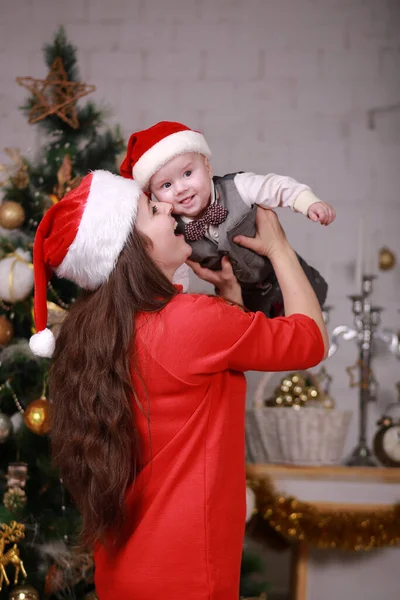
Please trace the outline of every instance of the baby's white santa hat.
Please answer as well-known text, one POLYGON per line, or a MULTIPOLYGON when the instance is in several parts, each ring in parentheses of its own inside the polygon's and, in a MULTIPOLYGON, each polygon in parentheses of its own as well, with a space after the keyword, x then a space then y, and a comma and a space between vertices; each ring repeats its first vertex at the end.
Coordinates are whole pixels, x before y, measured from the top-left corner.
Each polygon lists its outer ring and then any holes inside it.
POLYGON ((30 338, 30 348, 34 354, 44 357, 52 357, 55 345, 54 335, 47 327, 47 315, 46 290, 54 271, 58 277, 66 278, 86 290, 93 290, 107 281, 115 266, 121 252, 131 231, 136 218, 139 198, 142 193, 136 182, 128 180, 107 171, 97 170, 86 176, 77 188, 68 193, 62 200, 49 209, 38 226, 35 238, 33 256, 35 289, 34 298, 34 314, 37 333, 30 338))
POLYGON ((211 151, 203 135, 199 132, 192 129, 180 123, 164 121, 156 124, 148 129, 133 133, 129 139, 126 156, 120 167, 120 173, 124 178, 135 179, 143 190, 147 190, 150 179, 158 170, 173 158, 184 153, 193 152, 201 154, 208 158, 211 158, 211 151))

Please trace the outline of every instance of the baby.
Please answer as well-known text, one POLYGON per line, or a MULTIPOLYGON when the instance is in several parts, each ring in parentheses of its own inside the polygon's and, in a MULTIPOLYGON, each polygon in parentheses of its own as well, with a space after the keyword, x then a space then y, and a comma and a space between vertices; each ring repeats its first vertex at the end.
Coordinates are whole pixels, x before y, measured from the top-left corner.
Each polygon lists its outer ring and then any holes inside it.
MULTIPOLYGON (((313 221, 328 225, 335 219, 335 211, 330 205, 319 200, 307 185, 301 184, 290 177, 270 174, 264 176, 246 172, 233 173, 222 177, 213 176, 210 162, 211 152, 203 135, 180 123, 160 122, 146 130, 133 133, 129 140, 126 156, 120 168, 121 176, 135 179, 144 191, 153 195, 157 200, 170 203, 178 223, 177 233, 183 233, 193 250, 191 259, 212 270, 220 270, 222 256, 228 256, 235 274, 241 286, 245 306, 252 311, 260 310, 270 317, 281 314, 283 305, 281 292, 270 261, 233 242, 233 238, 238 235, 254 237, 257 205, 267 208, 287 207, 306 216, 313 221)), ((301 265, 315 291, 321 305, 326 301, 327 284, 318 272, 298 256, 301 265)))

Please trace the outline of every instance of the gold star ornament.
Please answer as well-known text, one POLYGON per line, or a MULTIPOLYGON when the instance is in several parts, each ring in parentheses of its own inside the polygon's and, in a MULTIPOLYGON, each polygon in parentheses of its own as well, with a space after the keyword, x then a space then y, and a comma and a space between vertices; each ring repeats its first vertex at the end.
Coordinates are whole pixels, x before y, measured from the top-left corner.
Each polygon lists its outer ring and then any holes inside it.
POLYGON ((77 116, 76 101, 81 98, 95 91, 97 86, 72 81, 68 81, 66 72, 61 57, 57 57, 52 64, 48 75, 44 80, 27 77, 16 77, 17 83, 26 88, 34 97, 36 101, 32 107, 29 116, 29 123, 35 123, 53 114, 57 115, 60 118, 72 128, 76 130, 79 126, 79 122, 77 116))
POLYGON ((353 388, 354 387, 360 387, 363 389, 369 389, 369 385, 368 381, 376 384, 373 372, 371 368, 366 369, 365 374, 364 372, 363 376, 365 380, 361 380, 357 381, 357 371, 359 371, 362 366, 362 362, 359 360, 353 365, 345 368, 348 374, 350 379, 349 387, 353 388))

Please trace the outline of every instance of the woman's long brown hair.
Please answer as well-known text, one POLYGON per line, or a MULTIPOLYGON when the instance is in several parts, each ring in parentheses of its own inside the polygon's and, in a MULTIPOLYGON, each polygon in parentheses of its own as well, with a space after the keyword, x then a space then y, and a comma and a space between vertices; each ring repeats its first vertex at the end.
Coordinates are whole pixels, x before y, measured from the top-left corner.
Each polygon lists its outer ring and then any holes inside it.
POLYGON ((131 370, 138 371, 134 361, 135 329, 135 314, 139 311, 158 311, 176 294, 176 289, 152 261, 147 252, 149 241, 133 230, 108 281, 95 291, 83 293, 71 308, 58 337, 50 373, 50 398, 53 403, 51 437, 54 463, 59 467, 61 476, 82 515, 82 543, 92 548, 97 543, 115 543, 124 538, 124 498, 127 487, 132 483, 140 466, 140 446, 132 410, 135 394, 132 383, 131 370))

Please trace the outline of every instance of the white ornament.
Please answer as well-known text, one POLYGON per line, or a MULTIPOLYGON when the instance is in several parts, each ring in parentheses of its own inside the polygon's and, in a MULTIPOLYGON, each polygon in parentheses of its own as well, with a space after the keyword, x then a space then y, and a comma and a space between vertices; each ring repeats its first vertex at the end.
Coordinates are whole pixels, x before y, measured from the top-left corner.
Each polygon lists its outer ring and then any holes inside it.
POLYGON ((16 249, 13 255, 0 260, 0 299, 8 303, 14 303, 22 300, 30 294, 33 288, 33 270, 31 260, 31 254, 27 251, 20 249, 16 249))
POLYGON ((246 486, 246 524, 252 518, 255 513, 256 505, 256 499, 254 491, 250 488, 246 486))

